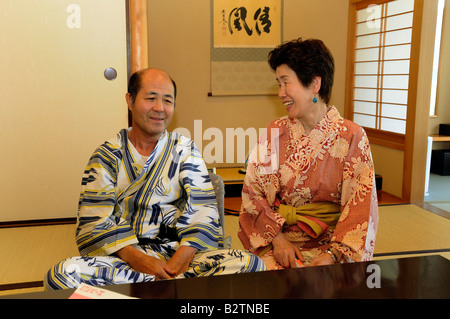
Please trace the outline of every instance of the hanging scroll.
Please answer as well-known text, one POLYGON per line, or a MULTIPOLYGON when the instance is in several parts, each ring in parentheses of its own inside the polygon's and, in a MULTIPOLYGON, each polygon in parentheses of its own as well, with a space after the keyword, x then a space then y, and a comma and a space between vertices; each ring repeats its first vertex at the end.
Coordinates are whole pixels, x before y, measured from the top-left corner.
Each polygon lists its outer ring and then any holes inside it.
POLYGON ((282 0, 211 0, 211 90, 210 95, 257 95, 276 94, 277 88, 273 73, 267 62, 268 54, 271 50, 282 42, 282 0))

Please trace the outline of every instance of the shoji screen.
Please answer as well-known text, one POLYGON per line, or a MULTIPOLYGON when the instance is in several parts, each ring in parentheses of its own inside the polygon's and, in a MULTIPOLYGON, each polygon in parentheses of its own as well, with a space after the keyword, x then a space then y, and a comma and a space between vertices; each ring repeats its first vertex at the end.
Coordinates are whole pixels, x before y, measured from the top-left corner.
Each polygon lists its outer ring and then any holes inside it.
POLYGON ((354 94, 353 98, 354 108, 354 121, 362 126, 405 135, 408 94, 412 31, 414 7, 414 0, 397 0, 375 5, 371 5, 357 10, 356 39, 354 77, 354 94))

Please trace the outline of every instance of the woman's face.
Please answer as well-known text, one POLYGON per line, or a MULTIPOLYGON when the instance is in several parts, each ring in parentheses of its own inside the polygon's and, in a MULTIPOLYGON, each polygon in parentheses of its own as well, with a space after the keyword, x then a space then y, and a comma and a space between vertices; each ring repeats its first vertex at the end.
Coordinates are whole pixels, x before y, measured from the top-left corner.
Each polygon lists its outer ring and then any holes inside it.
POLYGON ((313 100, 317 93, 315 93, 317 78, 314 79, 312 84, 308 87, 304 87, 293 70, 285 64, 279 65, 276 70, 276 78, 279 85, 279 90, 278 94, 287 110, 289 118, 301 118, 311 111, 314 106, 313 100))

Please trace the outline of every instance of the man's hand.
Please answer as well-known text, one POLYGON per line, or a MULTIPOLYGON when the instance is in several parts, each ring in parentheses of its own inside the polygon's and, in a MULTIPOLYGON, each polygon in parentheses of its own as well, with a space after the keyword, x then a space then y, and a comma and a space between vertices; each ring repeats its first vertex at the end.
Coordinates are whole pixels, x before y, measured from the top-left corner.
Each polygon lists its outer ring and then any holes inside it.
POLYGON ((157 258, 148 255, 131 246, 127 246, 116 252, 117 256, 129 264, 136 271, 152 275, 154 275, 156 280, 163 279, 168 279, 172 278, 171 274, 170 274, 165 270, 166 262, 157 258))
POLYGON ((136 271, 148 274, 155 275, 156 279, 169 279, 174 277, 187 271, 190 264, 198 249, 187 246, 181 246, 170 259, 166 262, 157 258, 148 255, 131 246, 127 246, 116 252, 117 256, 129 264, 136 271))
POLYGON ((168 260, 164 267, 164 270, 173 277, 174 277, 187 271, 192 260, 197 252, 197 249, 189 246, 180 246, 173 256, 168 260))
POLYGON ((297 268, 296 259, 298 259, 303 262, 305 261, 299 249, 285 238, 281 231, 275 236, 272 242, 273 246, 273 251, 275 260, 282 266, 285 268, 297 268))

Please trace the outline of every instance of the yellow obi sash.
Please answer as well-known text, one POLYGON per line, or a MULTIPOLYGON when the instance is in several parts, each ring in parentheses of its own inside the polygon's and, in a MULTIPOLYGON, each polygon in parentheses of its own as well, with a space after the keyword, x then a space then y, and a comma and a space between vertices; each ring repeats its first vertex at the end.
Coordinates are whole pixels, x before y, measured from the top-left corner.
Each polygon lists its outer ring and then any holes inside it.
MULTIPOLYGON (((292 206, 280 204, 275 204, 276 211, 285 219, 287 225, 294 225, 296 224, 303 230, 312 237, 316 238, 322 234, 328 227, 333 228, 335 227, 340 217, 340 205, 329 202, 316 202, 297 207, 298 208, 292 206)), ((264 247, 261 247, 253 253, 261 257, 263 255, 272 248, 272 243, 264 247)))
POLYGON ((316 202, 297 207, 280 204, 277 210, 279 214, 285 218, 287 225, 293 225, 297 224, 298 226, 312 237, 315 238, 319 237, 328 227, 335 227, 340 217, 340 205, 329 202, 316 202))

